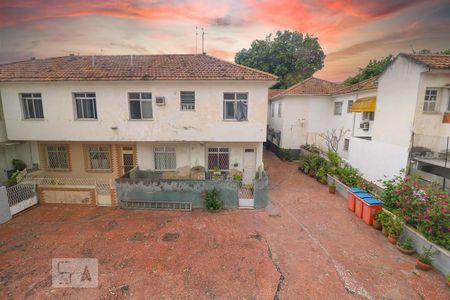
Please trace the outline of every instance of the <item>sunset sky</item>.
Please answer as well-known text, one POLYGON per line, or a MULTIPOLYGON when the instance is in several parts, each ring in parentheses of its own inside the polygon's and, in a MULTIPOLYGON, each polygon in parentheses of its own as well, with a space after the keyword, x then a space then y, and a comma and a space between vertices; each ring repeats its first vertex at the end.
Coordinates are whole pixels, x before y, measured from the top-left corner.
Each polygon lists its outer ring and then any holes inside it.
POLYGON ((422 49, 441 50, 450 48, 450 1, 386 0, 373 1, 341 0, 298 1, 292 0, 172 0, 166 1, 148 0, 128 1, 64 0, 0 0, 0 63, 27 59, 32 56, 39 58, 67 55, 71 53, 90 55, 117 54, 195 53, 195 26, 201 26, 206 29, 206 53, 232 61, 236 52, 243 48, 248 48, 254 39, 262 39, 268 34, 284 29, 295 30, 317 36, 326 54, 325 67, 314 75, 325 79, 339 81, 356 72, 358 67, 363 66, 372 58, 380 58, 389 54, 422 49))

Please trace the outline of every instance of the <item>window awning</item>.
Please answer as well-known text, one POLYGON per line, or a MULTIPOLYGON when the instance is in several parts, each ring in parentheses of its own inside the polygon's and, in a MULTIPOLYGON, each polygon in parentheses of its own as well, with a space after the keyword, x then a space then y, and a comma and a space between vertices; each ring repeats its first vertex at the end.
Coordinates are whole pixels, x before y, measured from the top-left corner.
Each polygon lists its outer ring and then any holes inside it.
POLYGON ((372 97, 366 97, 358 99, 352 105, 350 111, 353 112, 375 112, 376 104, 376 97, 374 96, 372 97))

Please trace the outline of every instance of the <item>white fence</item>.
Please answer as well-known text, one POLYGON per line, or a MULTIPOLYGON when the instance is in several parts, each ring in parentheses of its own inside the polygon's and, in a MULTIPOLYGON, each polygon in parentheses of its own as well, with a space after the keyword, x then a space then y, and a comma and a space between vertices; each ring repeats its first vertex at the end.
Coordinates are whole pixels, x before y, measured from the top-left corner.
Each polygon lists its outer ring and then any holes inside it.
POLYGON ((36 185, 31 183, 19 183, 19 184, 6 188, 8 200, 11 212, 12 215, 16 214, 38 203, 38 200, 36 190, 36 185))

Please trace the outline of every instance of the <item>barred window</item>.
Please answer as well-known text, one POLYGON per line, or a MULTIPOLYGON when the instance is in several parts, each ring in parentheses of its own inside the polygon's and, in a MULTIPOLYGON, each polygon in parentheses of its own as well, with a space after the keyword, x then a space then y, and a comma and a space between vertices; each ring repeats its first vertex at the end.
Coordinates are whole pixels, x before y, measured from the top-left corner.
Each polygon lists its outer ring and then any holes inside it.
POLYGON ((155 167, 156 170, 176 170, 176 154, 175 147, 167 147, 161 146, 159 147, 155 147, 154 151, 155 167))
POLYGON ((111 168, 111 160, 110 149, 109 145, 88 145, 87 147, 88 165, 88 169, 91 170, 110 170, 111 168))
POLYGON ((346 138, 345 140, 344 138, 344 151, 348 151, 349 149, 350 139, 346 138))
POLYGON ((48 145, 46 146, 47 156, 47 166, 49 169, 64 170, 70 169, 69 168, 68 150, 66 145, 48 145))
POLYGON ((75 104, 76 108, 76 118, 79 119, 97 119, 96 98, 96 97, 95 93, 74 93, 75 104))
POLYGON ((342 109, 343 103, 341 102, 335 102, 334 105, 334 115, 342 115, 342 109))
POLYGON ((279 102, 278 107, 278 117, 281 117, 282 115, 282 102, 279 102))
POLYGON ((228 170, 229 168, 229 148, 213 147, 215 148, 208 148, 208 169, 211 170, 218 168, 221 170, 228 170))
POLYGON ((437 111, 437 100, 438 90, 436 89, 427 89, 425 93, 424 103, 423 110, 425 112, 433 112, 437 111))
POLYGON ((193 91, 182 91, 180 92, 181 110, 195 110, 195 92, 193 91))
POLYGON ((23 111, 24 119, 42 119, 44 118, 41 93, 21 93, 20 96, 22 100, 23 111))
POLYGON ((248 93, 224 93, 224 100, 223 104, 224 106, 223 110, 224 116, 223 115, 224 120, 232 120, 245 121, 247 120, 248 104, 248 93))
POLYGON ((353 100, 349 100, 347 103, 347 113, 351 113, 351 109, 354 102, 353 100))
POLYGON ((147 92, 139 93, 135 93, 129 93, 129 101, 130 115, 130 119, 136 120, 143 119, 153 119, 152 104, 152 93, 147 92))

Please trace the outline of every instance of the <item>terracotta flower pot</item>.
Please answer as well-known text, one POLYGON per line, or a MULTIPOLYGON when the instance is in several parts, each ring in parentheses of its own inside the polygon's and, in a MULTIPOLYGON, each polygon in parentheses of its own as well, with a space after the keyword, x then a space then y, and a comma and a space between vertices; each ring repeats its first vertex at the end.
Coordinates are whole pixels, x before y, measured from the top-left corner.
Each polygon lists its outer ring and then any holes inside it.
POLYGON ((382 230, 382 232, 385 237, 387 237, 389 234, 385 227, 383 225, 382 230))
POLYGON ((372 225, 375 229, 380 230, 382 230, 382 224, 379 222, 375 220, 374 219, 372 225))
POLYGON ((335 194, 336 190, 336 187, 334 186, 329 186, 329 193, 334 194, 335 194))
POLYGON ((396 244, 398 250, 402 253, 404 254, 411 255, 414 253, 415 253, 415 249, 406 249, 402 248, 397 242, 397 246, 396 244))
POLYGON ((430 270, 433 266, 422 262, 418 259, 416 261, 416 267, 422 270, 426 271, 430 270))
POLYGON ((396 245, 398 241, 399 238, 400 237, 392 234, 389 234, 388 237, 389 242, 392 244, 396 245))

